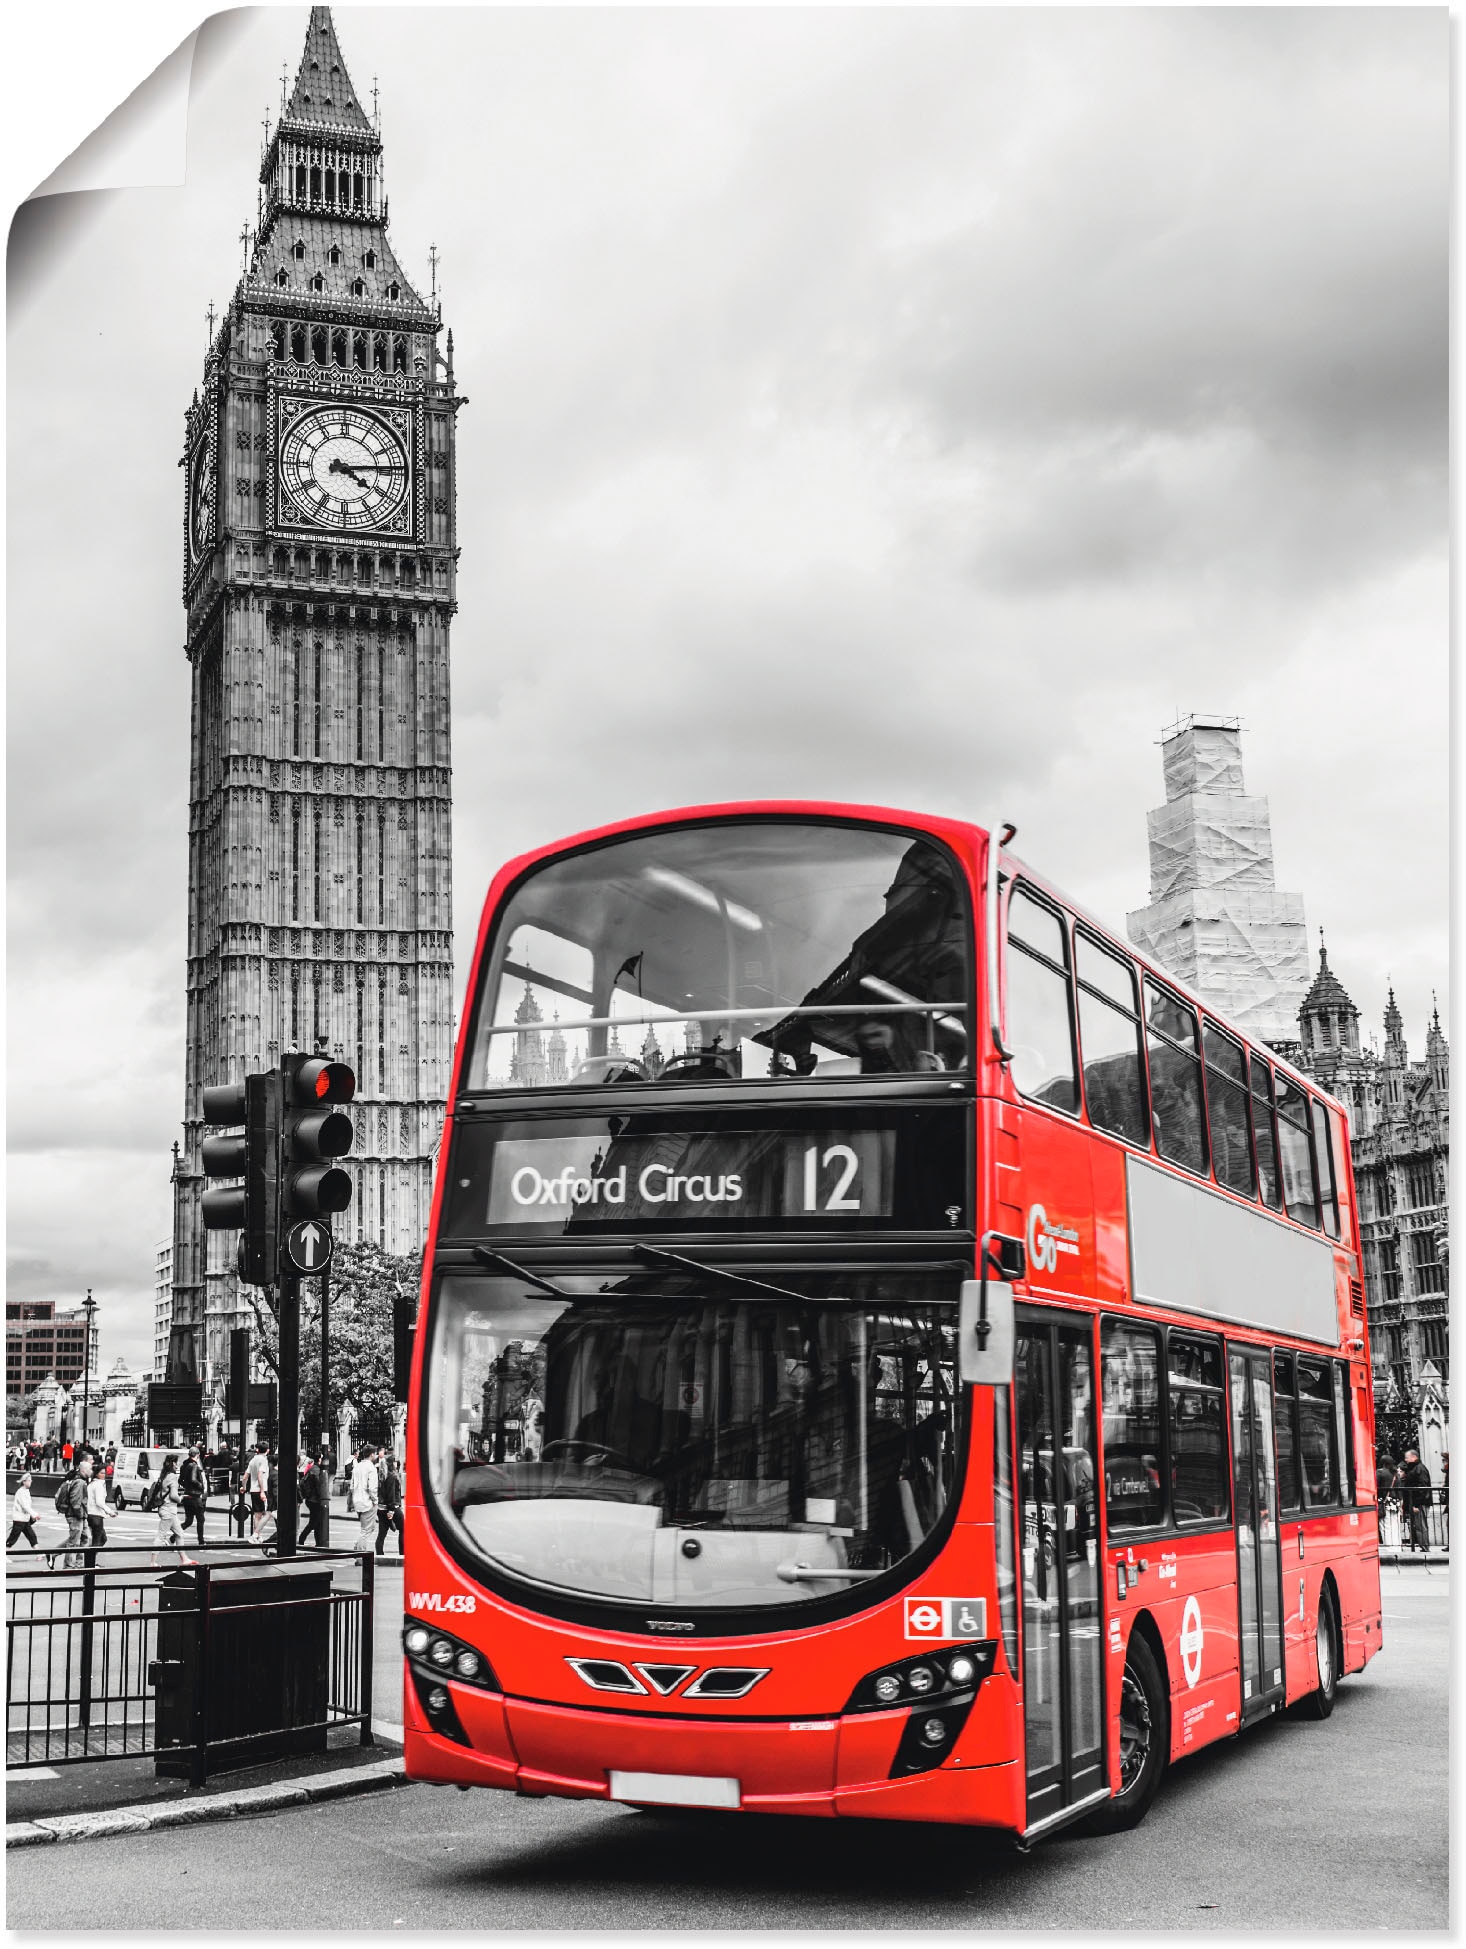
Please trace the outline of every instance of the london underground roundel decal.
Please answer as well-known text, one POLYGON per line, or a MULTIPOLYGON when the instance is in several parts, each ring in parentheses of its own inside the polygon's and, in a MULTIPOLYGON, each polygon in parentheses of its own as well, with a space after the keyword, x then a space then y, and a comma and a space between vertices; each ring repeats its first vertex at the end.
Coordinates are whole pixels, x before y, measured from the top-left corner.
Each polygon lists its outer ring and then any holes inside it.
POLYGON ((1196 1595, 1187 1598, 1183 1611, 1179 1644, 1187 1687, 1193 1689, 1200 1679, 1204 1638, 1200 1608, 1196 1595))

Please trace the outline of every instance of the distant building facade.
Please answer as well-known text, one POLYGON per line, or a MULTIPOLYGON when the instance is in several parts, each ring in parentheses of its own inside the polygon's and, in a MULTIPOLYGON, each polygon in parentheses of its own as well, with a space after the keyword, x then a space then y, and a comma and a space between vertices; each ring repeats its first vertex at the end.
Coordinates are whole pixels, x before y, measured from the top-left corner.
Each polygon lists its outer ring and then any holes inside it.
POLYGON ((1449 1047, 1436 1009, 1426 1034, 1424 1061, 1410 1062, 1401 1015, 1391 988, 1383 1019, 1385 1041, 1382 1055, 1360 1047, 1358 1010, 1328 963, 1326 948, 1321 947, 1318 973, 1299 1012, 1302 1067, 1349 1108, 1358 1195, 1377 1413, 1413 1416, 1423 1436, 1435 1417, 1447 1426, 1449 1392, 1448 1264, 1449 1047))
POLYGON ((65 1389, 80 1378, 89 1360, 96 1365, 99 1329, 93 1325, 89 1350, 85 1314, 80 1307, 61 1312, 55 1300, 30 1300, 6 1302, 7 1396, 26 1396, 51 1375, 65 1389))
POLYGON ((1163 735, 1162 750, 1166 803, 1147 814, 1150 862, 1150 905, 1126 916, 1129 940, 1247 1033, 1289 1056, 1296 1048, 1296 1019, 1309 979, 1303 896, 1276 888, 1268 801, 1244 792, 1240 726, 1237 719, 1192 714, 1163 735))
POLYGON ((162 1375, 166 1368, 173 1307, 173 1281, 172 1276, 173 1254, 172 1239, 159 1242, 155 1247, 155 1288, 152 1372, 162 1375))

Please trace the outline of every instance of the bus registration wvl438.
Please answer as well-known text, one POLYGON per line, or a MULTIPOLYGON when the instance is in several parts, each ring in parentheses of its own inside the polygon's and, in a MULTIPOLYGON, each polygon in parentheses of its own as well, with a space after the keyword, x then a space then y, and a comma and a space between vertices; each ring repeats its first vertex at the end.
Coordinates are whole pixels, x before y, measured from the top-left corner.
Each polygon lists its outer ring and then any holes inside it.
POLYGON ((764 803, 680 811, 606 830, 512 861, 493 883, 483 917, 436 1188, 412 1374, 406 1509, 405 1762, 415 1778, 629 1802, 975 1823, 1031 1839, 1079 1817, 1113 1828, 1139 1820, 1169 1763, 1296 1702, 1326 1717, 1339 1681, 1380 1648, 1369 1369, 1347 1125, 1342 1108, 1125 947, 1004 849, 1011 833, 870 808, 764 803))

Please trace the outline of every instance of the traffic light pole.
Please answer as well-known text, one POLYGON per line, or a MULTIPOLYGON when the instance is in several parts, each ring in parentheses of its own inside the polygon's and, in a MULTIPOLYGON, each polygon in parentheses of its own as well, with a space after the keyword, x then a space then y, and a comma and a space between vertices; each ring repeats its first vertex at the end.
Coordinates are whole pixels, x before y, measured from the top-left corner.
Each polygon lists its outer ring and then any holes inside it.
MULTIPOLYGON (((329 1336, 330 1317, 329 1310, 330 1278, 328 1268, 319 1275, 321 1355, 320 1379, 321 1421, 321 1448, 329 1453, 329 1379, 330 1375, 329 1336)), ((319 1522, 319 1542, 324 1547, 330 1547, 330 1499, 327 1493, 323 1496, 319 1522)))
POLYGON ((279 1418, 276 1551, 279 1557, 293 1557, 297 1554, 299 1529, 298 1506, 299 1339, 300 1317, 299 1278, 282 1257, 278 1272, 279 1418))

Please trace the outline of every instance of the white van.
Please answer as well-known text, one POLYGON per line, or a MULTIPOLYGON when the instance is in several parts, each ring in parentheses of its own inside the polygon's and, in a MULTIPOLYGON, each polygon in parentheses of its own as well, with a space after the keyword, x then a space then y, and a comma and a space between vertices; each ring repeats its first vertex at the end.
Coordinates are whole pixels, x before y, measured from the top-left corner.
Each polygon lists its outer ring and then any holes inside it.
POLYGON ((143 1506, 148 1490, 157 1479, 167 1458, 171 1456, 179 1463, 187 1450, 157 1447, 149 1448, 124 1447, 117 1450, 112 1481, 112 1498, 117 1509, 143 1506))

